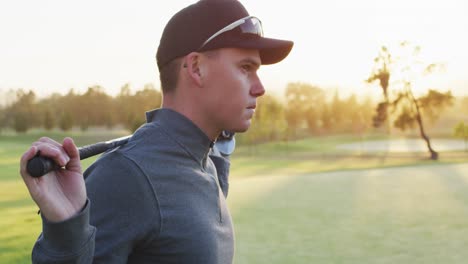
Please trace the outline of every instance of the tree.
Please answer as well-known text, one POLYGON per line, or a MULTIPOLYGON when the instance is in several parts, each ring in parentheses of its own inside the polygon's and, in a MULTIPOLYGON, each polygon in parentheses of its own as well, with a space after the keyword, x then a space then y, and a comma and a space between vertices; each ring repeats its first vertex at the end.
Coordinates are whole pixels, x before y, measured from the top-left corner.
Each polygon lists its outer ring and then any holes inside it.
POLYGON ((393 61, 392 57, 388 49, 384 46, 382 46, 376 58, 374 58, 374 67, 371 74, 365 82, 372 83, 378 80, 382 90, 384 98, 383 102, 379 103, 378 107, 376 110, 376 114, 373 118, 373 123, 375 127, 381 126, 381 123, 385 121, 386 125, 386 130, 389 135, 391 129, 390 120, 386 117, 388 117, 388 113, 389 99, 388 90, 391 73, 391 65, 393 61))
POLYGON ((423 113, 426 113, 427 116, 431 116, 432 119, 436 119, 437 115, 435 109, 441 110, 443 108, 452 104, 453 98, 450 91, 443 93, 438 92, 434 90, 430 90, 427 95, 417 98, 416 98, 411 90, 410 84, 407 84, 406 91, 400 93, 396 100, 392 104, 393 108, 399 109, 398 116, 394 122, 394 126, 404 131, 408 128, 413 128, 417 124, 419 129, 420 135, 425 141, 431 155, 431 159, 436 160, 438 159, 438 153, 433 148, 429 138, 425 130, 423 119, 423 113))
POLYGON ((15 113, 13 121, 13 127, 16 132, 21 133, 25 133, 30 127, 29 123, 29 119, 27 113, 21 111, 15 113))
POLYGON ((465 147, 465 152, 468 152, 468 124, 465 124, 463 121, 459 123, 454 127, 454 136, 457 137, 462 138, 464 139, 465 147))
POLYGON ((111 127, 115 124, 114 119, 114 104, 112 98, 106 94, 103 87, 98 85, 96 85, 88 88, 86 92, 78 98, 81 108, 80 115, 75 117, 77 122, 80 126, 82 130, 87 130, 89 126, 93 126, 106 125, 107 127, 111 127))
POLYGON ((324 91, 317 87, 309 84, 301 83, 289 83, 286 88, 285 95, 287 104, 286 109, 285 116, 288 128, 292 134, 293 138, 297 136, 298 129, 307 127, 309 131, 314 132, 320 123, 318 118, 321 114, 322 109, 325 99, 324 91))
POLYGON ((44 128, 48 131, 52 130, 55 125, 55 120, 50 109, 46 109, 45 111, 44 118, 44 128))
POLYGON ((4 108, 0 104, 0 134, 4 128, 5 128, 7 123, 6 120, 6 112, 4 108))
POLYGON ((37 104, 37 111, 40 115, 41 125, 48 131, 52 130, 54 127, 58 126, 59 121, 58 118, 60 114, 65 110, 60 107, 61 101, 63 100, 63 96, 57 93, 53 93, 52 95, 46 98, 41 99, 37 104))
POLYGON ((332 129, 333 125, 333 119, 332 114, 328 105, 324 105, 324 106, 321 113, 321 126, 325 131, 329 131, 332 129))
POLYGON ((330 109, 329 107, 331 118, 331 125, 330 129, 331 129, 335 132, 343 132, 346 128, 348 124, 346 124, 347 122, 346 114, 351 112, 355 110, 355 109, 346 107, 346 101, 340 99, 338 92, 339 91, 335 91, 335 93, 330 104, 330 109))
POLYGON ((16 132, 23 133, 38 124, 38 114, 34 110, 36 106, 36 94, 32 91, 26 92, 21 89, 16 92, 16 101, 9 107, 8 111, 13 123, 13 127, 16 132))
MULTIPOLYGON (((252 125, 248 132, 244 133, 246 138, 249 143, 256 143, 276 140, 281 139, 281 135, 283 135, 286 130, 287 126, 285 119, 285 110, 283 105, 273 96, 269 95, 265 95, 258 99, 258 106, 252 121, 252 125)), ((241 137, 243 135, 238 135, 241 137)))
MULTIPOLYGON (((433 148, 431 144, 430 139, 425 130, 423 119, 423 115, 427 116, 434 120, 443 108, 452 104, 454 98, 450 91, 443 93, 439 92, 434 89, 429 90, 427 94, 418 98, 413 94, 413 84, 415 80, 415 72, 414 68, 420 64, 417 58, 420 51, 420 47, 410 47, 408 42, 403 42, 401 45, 402 50, 409 49, 409 58, 405 57, 399 57, 394 62, 400 63, 398 68, 392 70, 401 70, 401 77, 398 81, 400 90, 396 95, 396 99, 380 103, 376 109, 377 115, 374 119, 374 125, 379 126, 390 118, 388 110, 391 108, 391 113, 397 117, 392 125, 401 130, 412 128, 417 124, 421 138, 425 141, 430 153, 430 158, 434 160, 438 160, 438 154, 433 148)), ((423 67, 423 72, 416 72, 416 75, 423 75, 432 73, 438 68, 438 64, 430 64, 423 67)), ((389 75, 392 73, 389 70, 389 75)))
POLYGON ((162 96, 160 92, 155 88, 153 84, 146 84, 143 90, 138 91, 133 95, 130 93, 130 84, 126 84, 121 88, 120 92, 115 101, 117 106, 116 112, 118 113, 119 122, 123 124, 125 128, 126 128, 133 132, 140 126, 145 123, 145 119, 144 112, 156 108, 160 106, 162 101, 162 96))
POLYGON ((370 97, 364 98, 364 101, 362 103, 358 103, 356 95, 352 94, 348 99, 346 103, 346 108, 349 111, 345 111, 347 121, 346 126, 348 126, 348 132, 349 128, 353 134, 359 135, 359 136, 362 141, 365 133, 369 128, 370 124, 369 120, 372 120, 372 115, 373 103, 370 97))
POLYGON ((466 97, 463 97, 462 101, 463 107, 464 105, 464 113, 467 113, 468 115, 468 96, 464 96, 466 97))
POLYGON ((73 120, 72 115, 70 112, 66 111, 64 112, 63 112, 60 118, 59 122, 59 126, 61 130, 65 131, 69 131, 73 126, 73 120))

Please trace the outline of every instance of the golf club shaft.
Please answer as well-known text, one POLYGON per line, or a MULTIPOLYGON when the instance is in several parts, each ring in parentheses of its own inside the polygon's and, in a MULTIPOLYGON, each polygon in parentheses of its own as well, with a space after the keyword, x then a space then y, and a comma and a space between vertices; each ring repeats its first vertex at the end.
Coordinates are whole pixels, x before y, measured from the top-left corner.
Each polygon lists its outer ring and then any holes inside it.
MULTIPOLYGON (((122 145, 126 144, 131 136, 132 135, 112 140, 103 142, 99 142, 94 144, 88 145, 78 148, 79 152, 80 160, 99 154, 122 145)), ((28 161, 27 168, 28 173, 33 177, 40 177, 44 175, 53 170, 60 168, 53 160, 47 157, 41 156, 37 156, 28 161)))

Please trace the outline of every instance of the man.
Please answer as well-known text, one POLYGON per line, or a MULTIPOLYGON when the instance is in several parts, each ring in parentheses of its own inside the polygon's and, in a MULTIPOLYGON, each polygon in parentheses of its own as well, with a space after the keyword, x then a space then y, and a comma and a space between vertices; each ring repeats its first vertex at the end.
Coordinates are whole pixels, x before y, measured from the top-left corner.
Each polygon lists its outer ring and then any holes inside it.
POLYGON ((166 26, 161 38, 156 57, 160 75, 163 98, 162 108, 147 113, 147 123, 137 130, 127 144, 105 154, 86 171, 83 178, 78 151, 72 140, 68 137, 61 144, 48 138, 40 138, 21 158, 21 173, 33 199, 39 205, 43 222, 43 231, 32 252, 33 263, 196 263, 211 264, 232 263, 234 248, 233 226, 226 204, 227 187, 219 187, 227 178, 229 162, 213 145, 222 131, 243 132, 248 129, 256 107, 256 99, 266 92, 256 72, 261 65, 279 62, 288 55, 293 45, 290 41, 263 38, 260 20, 251 16, 237 0, 202 0, 183 9, 173 16, 166 26), (27 161, 39 153, 49 157, 65 168, 50 173, 40 178, 32 178, 25 170, 27 161))

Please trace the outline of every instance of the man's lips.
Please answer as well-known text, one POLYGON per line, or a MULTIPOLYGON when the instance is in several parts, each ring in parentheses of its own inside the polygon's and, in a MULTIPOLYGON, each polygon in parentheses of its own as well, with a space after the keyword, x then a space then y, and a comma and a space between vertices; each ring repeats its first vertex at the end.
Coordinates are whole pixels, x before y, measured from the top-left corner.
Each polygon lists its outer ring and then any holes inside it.
POLYGON ((246 108, 248 113, 249 119, 252 118, 255 113, 256 105, 254 104, 255 105, 251 105, 246 108))

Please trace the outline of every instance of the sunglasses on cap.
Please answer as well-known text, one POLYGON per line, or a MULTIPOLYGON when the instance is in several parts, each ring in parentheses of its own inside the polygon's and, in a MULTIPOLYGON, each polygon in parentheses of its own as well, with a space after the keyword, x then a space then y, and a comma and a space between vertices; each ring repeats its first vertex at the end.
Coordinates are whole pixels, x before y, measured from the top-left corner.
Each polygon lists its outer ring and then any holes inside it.
POLYGON ((263 37, 263 33, 262 24, 260 20, 256 17, 252 16, 248 16, 243 18, 242 18, 228 25, 215 33, 204 42, 199 49, 201 49, 207 44, 215 38, 225 32, 233 30, 238 28, 241 32, 243 34, 252 34, 257 35, 261 37, 263 37))

